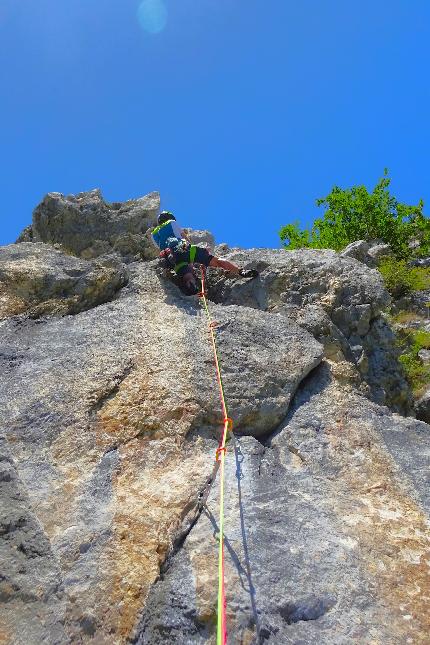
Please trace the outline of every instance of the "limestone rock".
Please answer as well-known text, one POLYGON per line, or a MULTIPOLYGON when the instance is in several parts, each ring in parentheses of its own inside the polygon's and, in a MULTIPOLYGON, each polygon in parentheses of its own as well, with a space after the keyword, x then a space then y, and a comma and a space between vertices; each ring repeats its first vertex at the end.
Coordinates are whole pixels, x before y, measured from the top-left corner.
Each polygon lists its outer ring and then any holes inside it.
POLYGON ((0 642, 18 645, 28 645, 28 643, 55 643, 59 645, 67 642, 64 631, 64 599, 62 589, 62 576, 48 539, 30 506, 28 495, 19 477, 9 449, 4 438, 0 438, 0 601, 1 605, 0 630, 0 642))
POLYGON ((424 268, 429 268, 430 266, 430 257, 425 257, 427 258, 419 258, 412 261, 410 263, 411 266, 416 266, 424 268))
POLYGON ((306 250, 294 251, 259 249, 230 251, 226 258, 246 268, 250 267, 257 268, 261 276, 255 280, 239 280, 226 276, 220 272, 211 282, 211 296, 216 301, 234 304, 276 312, 302 308, 312 305, 319 305, 325 310, 338 327, 347 337, 355 333, 367 333, 370 321, 389 305, 391 299, 383 284, 382 278, 379 273, 350 258, 341 258, 335 251, 325 250, 306 250))
POLYGON ((340 257, 351 257, 371 267, 376 267, 384 259, 393 255, 391 248, 388 244, 383 243, 380 239, 372 242, 368 242, 364 240, 359 240, 351 243, 340 253, 340 257))
POLYGON ((28 225, 30 226, 25 227, 19 236, 16 241, 16 243, 25 242, 32 242, 33 240, 33 232, 32 225, 28 225))
POLYGON ((430 387, 420 398, 416 403, 416 410, 417 418, 430 424, 430 387))
MULTIPOLYGON (((151 193, 138 199, 108 204, 103 198, 99 189, 87 192, 65 196, 60 193, 48 193, 34 211, 30 239, 51 244, 59 243, 65 251, 86 258, 93 258, 115 249, 123 255, 126 260, 133 260, 137 256, 142 259, 154 259, 156 252, 145 234, 149 227, 155 225, 159 211, 160 202, 159 193, 151 193)), ((29 239, 29 233, 23 232, 19 241, 29 239)))
POLYGON ((324 344, 327 358, 337 361, 347 360, 353 363, 370 389, 371 394, 377 402, 390 405, 400 413, 411 413, 413 409, 411 393, 398 360, 398 353, 393 332, 382 315, 391 301, 379 272, 349 257, 342 257, 333 251, 325 250, 307 250, 295 251, 255 249, 248 251, 232 251, 224 256, 241 266, 257 268, 260 272, 260 277, 252 281, 232 279, 220 272, 211 274, 210 285, 211 297, 217 302, 231 303, 280 313, 294 318, 324 344))
POLYGON ((187 233, 192 244, 199 246, 203 246, 213 250, 215 246, 215 239, 213 235, 209 231, 203 230, 195 230, 186 228, 185 231, 187 233))
MULTIPOLYGON (((195 508, 198 494, 211 470, 222 420, 205 317, 196 299, 186 300, 174 286, 159 277, 154 263, 132 264, 131 280, 114 301, 72 317, 37 321, 11 319, 1 322, 1 369, 4 376, 0 390, 3 432, 7 434, 22 477, 63 572, 68 633, 73 643, 95 631, 100 642, 122 642, 131 634, 152 583, 157 579, 160 567, 181 531, 189 510, 195 508)), ((299 382, 321 361, 322 347, 293 321, 256 310, 252 312, 236 307, 212 306, 219 325, 217 333, 230 412, 237 430, 261 435, 271 433, 283 419, 299 382)))
MULTIPOLYGON (((430 628, 428 564, 429 547, 428 516, 430 509, 428 462, 428 425, 412 420, 405 420, 358 396, 339 391, 326 366, 322 366, 300 388, 293 407, 280 429, 264 446, 251 437, 238 438, 227 457, 227 479, 229 483, 225 521, 225 544, 228 634, 232 643, 306 643, 325 644, 349 642, 425 642, 430 628)), ((152 589, 139 627, 138 645, 158 645, 164 643, 213 643, 215 630, 217 571, 218 490, 214 487, 207 509, 192 529, 179 553, 168 563, 165 573, 152 589)))
POLYGON ((405 308, 422 316, 428 319, 430 312, 430 289, 425 289, 427 290, 416 291, 411 294, 402 304, 402 308, 405 308))
POLYGON ((381 244, 375 244, 369 249, 368 254, 377 265, 384 259, 393 256, 391 248, 388 244, 383 243, 381 244))
POLYGON ((418 352, 418 355, 420 359, 423 363, 430 363, 430 350, 424 349, 423 349, 418 352))
MULTIPOLYGON (((173 284, 164 279, 156 261, 122 263, 112 256, 90 261, 67 255, 47 244, 28 241, 0 250, 0 268, 8 306, 0 323, 0 436, 0 440, 1 554, 0 600, 4 598, 0 639, 21 645, 34 644, 214 643, 215 631, 218 501, 219 479, 214 482, 205 512, 197 504, 208 485, 223 422, 205 313, 197 298, 185 298, 173 284), (53 300, 58 308, 71 296, 81 309, 60 311, 76 315, 35 317, 53 300), (22 298, 19 316, 12 298, 22 298), (100 271, 105 277, 105 287, 99 287, 100 271)), ((426 642, 428 630, 429 425, 400 416, 366 398, 387 402, 401 396, 401 378, 388 324, 381 313, 390 301, 378 273, 355 260, 327 251, 230 250, 226 256, 243 266, 257 266, 261 276, 252 282, 209 271, 210 296, 229 414, 233 418, 236 438, 228 443, 226 530, 228 627, 231 643, 248 644, 267 641, 273 643, 426 642)), ((130 233, 121 229, 114 241, 88 236, 89 242, 102 253, 130 233)), ((104 208, 96 195, 93 208, 104 208)))
POLYGON ((220 256, 222 256, 221 257, 227 253, 231 250, 231 247, 226 243, 220 243, 215 246, 215 255, 220 256))
POLYGON ((0 247, 0 319, 25 312, 34 317, 49 314, 75 314, 112 299, 121 287, 125 285, 128 279, 128 274, 124 265, 116 257, 106 257, 97 261, 89 262, 64 254, 47 244, 24 242, 0 247))
POLYGON ((355 259, 361 262, 368 263, 370 262, 369 257, 370 244, 364 240, 359 240, 351 243, 340 253, 340 257, 350 257, 355 259))

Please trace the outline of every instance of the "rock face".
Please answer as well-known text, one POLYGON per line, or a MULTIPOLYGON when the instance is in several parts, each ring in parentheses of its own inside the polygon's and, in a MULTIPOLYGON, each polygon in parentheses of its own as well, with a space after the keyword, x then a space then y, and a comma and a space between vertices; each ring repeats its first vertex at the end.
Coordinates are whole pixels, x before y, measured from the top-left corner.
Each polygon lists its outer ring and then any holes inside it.
POLYGON ((25 241, 43 242, 53 244, 59 244, 65 251, 87 259, 115 251, 128 260, 141 259, 152 259, 157 256, 153 246, 144 235, 149 227, 155 225, 159 213, 160 203, 159 194, 154 192, 138 199, 108 204, 103 198, 99 189, 87 192, 65 196, 60 193, 49 193, 35 209, 31 228, 27 227, 18 239, 18 242, 25 241))
POLYGON ((378 266, 382 260, 387 258, 393 256, 392 250, 388 244, 380 243, 382 244, 377 244, 371 247, 368 252, 369 256, 374 260, 378 266))
POLYGON ((0 320, 15 314, 26 313, 34 317, 53 313, 58 314, 77 313, 96 306, 111 299, 128 282, 128 273, 125 266, 115 257, 106 257, 97 261, 88 262, 62 253, 46 244, 28 242, 0 247, 0 320))
POLYGON ((416 409, 417 417, 427 423, 430 423, 430 387, 424 395, 420 397, 416 404, 416 409))
POLYGON ((395 304, 395 309, 400 310, 408 310, 424 317, 429 321, 430 317, 430 289, 424 289, 426 290, 415 291, 410 295, 400 299, 395 304))
POLYGON ((214 249, 215 245, 215 240, 213 235, 209 231, 203 230, 195 230, 186 228, 185 231, 188 235, 191 242, 193 244, 206 247, 210 249, 214 249))
MULTIPOLYGON (((26 241, 0 251, 0 263, 6 294, 0 330, 0 489, 1 493, 0 548, 0 643, 37 644, 215 643, 217 566, 218 478, 213 484, 205 510, 198 508, 199 495, 206 489, 218 443, 222 419, 205 314, 196 298, 187 298, 161 276, 156 262, 130 262, 126 270, 118 259, 87 260, 66 255, 44 243, 26 241), (99 266, 116 261, 117 278, 110 277, 111 296, 86 300, 78 311, 61 305, 82 292, 99 266), (72 270, 79 271, 78 283, 67 279, 72 270), (14 310, 13 294, 25 304, 14 310)), ((227 256, 242 266, 256 266, 262 274, 252 282, 210 271, 210 308, 218 324, 216 333, 227 400, 237 436, 228 443, 226 466, 226 576, 229 643, 264 643, 427 642, 429 630, 429 426, 380 406, 378 400, 397 407, 409 397, 382 312, 389 300, 377 272, 353 259, 322 251, 233 250, 227 256)))
POLYGON ((340 257, 351 257, 372 267, 380 266, 381 261, 393 255, 391 248, 388 244, 383 243, 381 240, 377 240, 370 242, 363 240, 359 240, 351 243, 340 253, 340 257))
POLYGON ((65 642, 63 619, 64 615, 64 595, 61 588, 61 572, 47 536, 31 507, 28 494, 20 479, 4 437, 0 441, 0 601, 1 605, 0 636, 0 643, 56 643, 65 642))
POLYGON ((363 392, 367 387, 375 401, 389 405, 398 412, 409 413, 413 408, 411 396, 401 368, 398 363, 394 335, 381 313, 390 305, 390 297, 384 287, 381 275, 355 260, 328 250, 315 251, 311 250, 293 251, 256 249, 251 251, 230 251, 225 257, 242 266, 254 267, 262 272, 260 279, 250 282, 243 282, 221 275, 212 280, 210 292, 215 302, 232 303, 247 307, 256 308, 291 317, 308 330, 324 345, 326 356, 335 363, 335 368, 348 379, 363 381, 363 392))
POLYGON ((422 258, 416 259, 410 262, 411 267, 412 266, 416 266, 424 268, 429 268, 430 266, 430 257, 424 257, 426 258, 422 258))
MULTIPOLYGON (((229 635, 232 643, 258 642, 279 643, 409 642, 426 642, 430 622, 428 568, 430 537, 428 530, 429 492, 428 460, 422 454, 428 449, 429 437, 427 424, 403 419, 351 393, 341 395, 326 366, 322 366, 302 386, 288 415, 276 433, 263 445, 250 436, 237 439, 229 457, 227 478, 230 483, 226 515, 227 597, 229 635)), ((139 644, 180 643, 208 643, 216 612, 214 589, 217 583, 217 491, 213 492, 207 511, 192 530, 180 552, 172 560, 164 576, 152 588, 140 626, 139 644)))
POLYGON ((364 240, 359 240, 351 243, 340 253, 341 257, 350 257, 370 265, 369 253, 370 247, 370 243, 364 240))

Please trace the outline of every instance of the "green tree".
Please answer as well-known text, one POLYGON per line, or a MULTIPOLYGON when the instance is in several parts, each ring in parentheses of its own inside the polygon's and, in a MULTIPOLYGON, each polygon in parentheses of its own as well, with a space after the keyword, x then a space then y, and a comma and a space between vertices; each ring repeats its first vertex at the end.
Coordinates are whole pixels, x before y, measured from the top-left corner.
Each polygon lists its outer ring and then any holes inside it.
POLYGON ((424 204, 422 200, 415 206, 399 202, 389 191, 391 181, 385 169, 384 175, 370 193, 364 185, 343 189, 335 186, 328 196, 316 200, 316 205, 326 208, 323 217, 315 220, 311 229, 300 230, 298 222, 281 227, 279 234, 286 249, 309 248, 329 248, 340 250, 353 241, 363 239, 369 241, 379 239, 390 245, 395 256, 400 259, 407 259, 413 256, 420 257, 430 254, 430 220, 423 213, 424 204))

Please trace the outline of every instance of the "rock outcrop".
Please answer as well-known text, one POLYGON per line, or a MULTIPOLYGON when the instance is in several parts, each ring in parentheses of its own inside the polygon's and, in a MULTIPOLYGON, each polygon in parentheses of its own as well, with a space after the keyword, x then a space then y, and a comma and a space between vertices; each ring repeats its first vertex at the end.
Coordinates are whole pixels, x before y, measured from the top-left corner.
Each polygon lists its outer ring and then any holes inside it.
MULTIPOLYGON (((215 481, 203 512, 198 506, 199 494, 206 488, 219 438, 221 415, 205 315, 196 298, 187 298, 160 274, 156 261, 122 263, 108 255, 95 260, 72 257, 36 239, 0 249, 0 266, 5 302, 0 329, 0 451, 1 528, 0 533, 0 642, 19 645, 88 643, 109 644, 215 643, 218 485, 215 481), (96 290, 100 266, 112 270, 103 297, 81 297, 87 285, 96 290), (69 298, 82 304, 69 309, 69 298)), ((227 399, 236 434, 227 452, 226 565, 229 640, 233 643, 338 643, 353 642, 426 643, 429 631, 429 425, 391 411, 407 412, 409 396, 383 312, 390 301, 377 271, 330 251, 231 250, 226 256, 244 266, 258 267, 261 276, 252 282, 210 271, 209 290, 227 399)), ((57 220, 55 242, 67 247, 68 223, 63 233, 57 220)), ((87 249, 103 238, 86 230, 87 249)))
POLYGON ((346 246, 344 250, 340 254, 341 257, 350 257, 364 263, 373 268, 377 266, 385 259, 393 256, 393 254, 390 246, 381 240, 375 240, 371 242, 367 242, 366 240, 359 240, 353 242, 346 246))
MULTIPOLYGON (((305 643, 426 642, 430 622, 428 570, 430 539, 428 528, 429 493, 428 458, 422 457, 429 444, 428 425, 402 418, 352 393, 340 392, 326 365, 321 366, 304 382, 285 421, 265 445, 248 436, 237 439, 229 457, 227 478, 230 483, 226 515, 227 589, 228 624, 231 643, 251 643, 258 633, 260 643, 305 643)), ((207 511, 192 530, 185 543, 151 591, 140 625, 139 645, 170 643, 209 643, 216 612, 214 592, 217 581, 217 494, 210 498, 207 511)))
POLYGON ((0 320, 9 316, 24 313, 34 317, 49 314, 75 314, 111 300, 115 295, 128 281, 128 271, 115 255, 88 262, 62 253, 48 244, 24 242, 0 248, 0 320))
POLYGON ((203 230, 195 230, 187 228, 186 227, 185 231, 191 243, 197 245, 209 248, 214 250, 215 244, 215 240, 213 235, 209 231, 203 230))
POLYGON ((17 241, 42 242, 59 245, 65 252, 89 259, 114 251, 118 253, 128 261, 139 259, 152 259, 157 256, 153 246, 144 234, 150 226, 155 226, 160 207, 159 193, 153 192, 141 198, 124 202, 109 203, 104 200, 100 190, 96 189, 92 191, 66 196, 60 193, 48 193, 34 211, 32 225, 24 230, 17 241))
POLYGON ((412 399, 402 369, 397 360, 398 352, 395 345, 395 337, 383 315, 391 300, 384 286, 380 273, 349 257, 343 257, 331 250, 310 250, 292 251, 255 249, 250 252, 237 250, 226 253, 227 258, 242 265, 254 267, 261 271, 261 279, 246 283, 221 275, 211 281, 210 293, 215 302, 231 303, 281 314, 297 320, 300 325, 308 330, 324 345, 326 358, 332 360, 339 375, 349 380, 362 382, 362 391, 369 390, 373 399, 379 403, 388 405, 398 412, 409 413, 413 410, 412 399))
POLYGON ((0 440, 0 635, 0 643, 55 643, 66 642, 64 627, 64 617, 65 605, 61 582, 61 572, 48 538, 36 516, 29 499, 29 495, 19 477, 4 436, 0 440))
POLYGON ((430 386, 425 393, 417 400, 416 407, 417 417, 427 423, 430 423, 430 386))

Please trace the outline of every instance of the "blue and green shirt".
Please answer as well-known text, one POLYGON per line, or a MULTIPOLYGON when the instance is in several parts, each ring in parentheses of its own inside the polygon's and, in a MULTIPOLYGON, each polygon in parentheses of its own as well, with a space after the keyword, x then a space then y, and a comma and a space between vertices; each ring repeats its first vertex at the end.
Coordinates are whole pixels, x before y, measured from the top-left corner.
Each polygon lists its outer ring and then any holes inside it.
POLYGON ((167 239, 171 238, 176 238, 179 240, 183 239, 182 236, 182 230, 178 223, 174 220, 170 220, 156 227, 152 233, 153 240, 158 247, 162 251, 168 247, 167 239))

